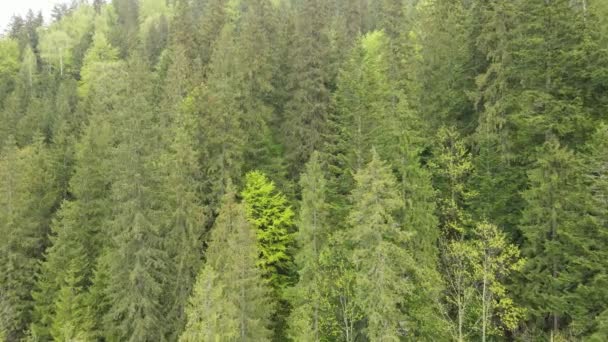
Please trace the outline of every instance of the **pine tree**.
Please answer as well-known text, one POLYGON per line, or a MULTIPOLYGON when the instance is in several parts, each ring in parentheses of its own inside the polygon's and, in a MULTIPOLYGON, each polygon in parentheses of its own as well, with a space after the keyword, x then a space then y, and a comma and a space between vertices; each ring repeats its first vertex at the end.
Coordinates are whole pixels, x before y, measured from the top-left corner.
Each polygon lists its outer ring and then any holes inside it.
POLYGON ((437 131, 443 125, 464 128, 469 127, 473 115, 473 105, 467 92, 474 89, 474 79, 476 72, 474 67, 473 54, 474 41, 471 41, 470 34, 471 26, 469 22, 473 17, 468 15, 467 5, 476 2, 443 0, 424 0, 417 2, 414 15, 415 19, 409 28, 403 28, 404 43, 413 47, 414 56, 409 56, 405 59, 409 68, 403 70, 410 73, 401 76, 405 79, 414 80, 415 84, 410 84, 416 109, 428 124, 429 133, 437 131))
POLYGON ((539 158, 529 173, 530 188, 523 195, 527 203, 522 219, 521 228, 525 239, 522 248, 523 253, 528 259, 524 272, 524 279, 519 283, 526 285, 518 289, 521 297, 529 307, 528 318, 534 326, 547 331, 552 339, 558 337, 566 327, 576 306, 582 304, 569 300, 575 287, 583 278, 582 268, 574 267, 580 257, 587 255, 588 240, 596 237, 586 235, 588 222, 584 218, 581 205, 586 204, 582 196, 580 160, 566 148, 560 146, 556 138, 550 138, 539 150, 539 158))
POLYGON ((589 222, 587 229, 580 233, 585 235, 586 241, 584 248, 588 252, 572 260, 577 270, 583 270, 572 299, 577 304, 572 313, 572 330, 576 332, 578 336, 589 336, 594 331, 596 338, 608 336, 605 325, 608 310, 606 270, 608 266, 605 245, 608 237, 606 229, 608 222, 608 208, 606 204, 608 199, 607 165, 608 157, 606 148, 608 133, 607 125, 600 125, 587 144, 583 158, 583 195, 585 199, 584 205, 589 222))
POLYGON ((244 205, 236 202, 235 194, 230 184, 227 193, 223 196, 221 208, 213 229, 207 255, 207 262, 198 277, 187 311, 188 323, 179 341, 224 341, 228 340, 241 341, 251 340, 256 341, 266 341, 270 338, 269 320, 272 310, 270 298, 270 289, 262 276, 262 271, 256 265, 258 261, 258 250, 254 231, 251 225, 247 222, 244 205))
POLYGON ((170 333, 178 335, 182 329, 185 322, 184 309, 202 259, 202 237, 204 230, 204 209, 200 203, 198 182, 200 175, 199 157, 195 147, 195 139, 196 119, 183 111, 179 111, 171 129, 174 133, 173 140, 164 155, 162 161, 164 170, 163 181, 163 186, 166 197, 164 201, 164 211, 169 214, 165 223, 167 227, 165 239, 165 245, 174 273, 165 298, 164 305, 170 307, 169 318, 174 321, 170 333))
POLYGON ((329 38, 327 30, 328 2, 319 0, 306 0, 298 2, 295 11, 295 29, 291 51, 290 60, 291 67, 288 84, 289 98, 285 106, 282 121, 282 142, 286 150, 286 158, 289 166, 289 177, 296 178, 301 166, 307 162, 312 152, 321 148, 330 101, 329 58, 329 38))
POLYGON ((419 150, 411 143, 406 143, 402 148, 402 156, 398 167, 400 174, 399 184, 402 209, 398 216, 404 230, 413 235, 407 244, 407 248, 411 250, 418 267, 412 276, 412 280, 418 290, 411 294, 406 300, 409 315, 408 328, 409 336, 420 338, 430 338, 441 339, 445 337, 447 323, 441 313, 442 309, 441 294, 444 290, 444 286, 439 269, 439 253, 438 244, 441 234, 439 223, 436 213, 436 193, 432 186, 431 173, 420 164, 419 150))
POLYGON ((327 296, 323 278, 325 275, 321 266, 321 251, 325 248, 325 244, 331 231, 328 222, 328 204, 326 200, 326 183, 321 166, 319 153, 314 152, 306 166, 306 170, 300 178, 300 184, 302 191, 302 199, 299 216, 298 231, 296 235, 299 251, 295 258, 298 268, 299 280, 294 289, 294 299, 292 305, 295 309, 290 318, 291 337, 295 340, 304 340, 317 341, 321 340, 320 322, 323 318, 320 313, 322 302, 327 296))
POLYGON ((1 329, 6 331, 7 339, 16 341, 23 336, 32 315, 33 301, 31 293, 35 284, 34 274, 39 270, 39 262, 48 243, 48 236, 51 217, 58 200, 54 176, 54 169, 42 136, 36 135, 34 143, 20 150, 15 147, 15 143, 10 138, 0 166, 3 176, 2 191, 3 205, 0 232, 5 237, 0 245, 0 306, 3 312, 1 329))
POLYGON ((246 206, 248 219, 255 228, 260 250, 260 258, 259 265, 270 282, 275 289, 282 289, 289 284, 293 276, 292 256, 290 255, 292 242, 293 218, 294 214, 284 195, 276 190, 274 184, 262 173, 254 171, 246 174, 246 185, 242 193, 246 206))
MULTIPOLYGON (((35 312, 32 333, 42 340, 48 336, 51 323, 55 320, 55 299, 67 276, 65 266, 71 264, 73 260, 78 260, 75 265, 81 268, 72 271, 77 273, 79 284, 84 291, 91 284, 94 265, 108 236, 103 230, 110 217, 109 164, 105 161, 110 158, 112 136, 110 126, 99 116, 95 115, 76 148, 75 174, 70 181, 70 193, 73 199, 64 201, 56 216, 52 226, 53 235, 51 239, 52 245, 46 250, 46 256, 33 296, 35 300, 35 312)), ((79 297, 76 301, 83 301, 79 297)), ((85 295, 79 293, 80 297, 85 295)))
POLYGON ((93 323, 84 293, 85 290, 82 284, 83 280, 80 274, 86 274, 88 266, 86 258, 86 254, 81 251, 81 255, 85 256, 85 258, 77 259, 72 259, 67 267, 66 273, 66 277, 63 284, 57 294, 55 306, 56 313, 51 328, 51 334, 54 340, 62 341, 73 340, 88 340, 92 339, 92 331, 93 323))
POLYGON ((207 196, 206 203, 216 210, 218 201, 225 192, 228 181, 234 179, 239 179, 242 171, 246 137, 244 126, 242 125, 243 113, 239 105, 238 96, 232 91, 239 88, 239 81, 235 56, 236 50, 233 25, 227 24, 222 31, 213 54, 212 60, 209 66, 207 86, 200 87, 192 93, 186 103, 190 111, 200 116, 201 135, 200 139, 201 149, 201 165, 203 165, 203 178, 204 182, 203 193, 207 196))
POLYGON ((405 317, 401 309, 404 300, 413 290, 412 285, 407 276, 415 266, 414 259, 405 246, 409 236, 396 221, 394 216, 401 206, 396 186, 396 181, 388 166, 378 158, 377 153, 373 152, 371 161, 355 175, 356 187, 352 195, 353 207, 347 219, 350 225, 349 236, 353 242, 352 258, 356 271, 356 289, 355 300, 365 317, 366 321, 365 335, 371 340, 398 340, 404 333, 405 327, 401 325, 405 317))
POLYGON ((120 111, 121 127, 118 135, 120 139, 113 156, 112 184, 112 218, 109 229, 109 234, 112 241, 106 254, 108 271, 107 287, 104 291, 109 307, 104 316, 104 334, 107 339, 147 341, 155 340, 166 332, 167 326, 163 325, 165 310, 162 306, 163 290, 168 281, 169 275, 166 269, 168 256, 163 244, 162 209, 159 196, 160 184, 158 156, 159 143, 156 129, 152 126, 154 115, 147 101, 150 83, 143 65, 137 62, 139 58, 135 57, 130 63, 129 90, 130 103, 120 111))

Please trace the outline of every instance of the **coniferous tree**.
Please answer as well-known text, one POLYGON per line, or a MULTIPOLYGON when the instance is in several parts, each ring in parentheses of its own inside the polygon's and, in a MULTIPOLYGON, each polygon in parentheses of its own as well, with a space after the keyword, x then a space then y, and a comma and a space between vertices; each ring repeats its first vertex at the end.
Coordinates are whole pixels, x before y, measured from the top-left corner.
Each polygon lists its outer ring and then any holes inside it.
POLYGON ((101 251, 100 247, 108 236, 103 230, 109 218, 110 213, 108 209, 110 193, 108 189, 110 182, 108 175, 109 165, 105 161, 111 154, 111 134, 109 124, 101 122, 102 118, 98 116, 94 118, 77 146, 75 173, 70 182, 70 193, 75 199, 65 200, 58 212, 52 228, 54 234, 51 247, 46 251, 46 258, 42 266, 41 275, 37 282, 37 287, 33 294, 35 301, 35 313, 32 333, 42 340, 48 336, 50 326, 55 319, 56 297, 68 276, 65 266, 75 262, 70 271, 75 274, 69 277, 78 277, 78 285, 82 290, 74 300, 81 303, 86 289, 91 284, 93 266, 101 251))
POLYGON ((528 259, 524 272, 525 285, 519 289, 520 298, 526 302, 528 307, 528 318, 534 327, 547 332, 552 339, 564 334, 578 301, 565 300, 573 295, 573 291, 583 278, 583 269, 571 266, 581 257, 587 256, 586 247, 594 237, 586 235, 588 223, 584 216, 580 206, 585 203, 581 190, 581 175, 580 160, 566 148, 560 146, 556 138, 550 138, 539 150, 539 158, 535 164, 535 168, 529 172, 530 187, 524 194, 527 205, 522 217, 521 228, 525 239, 522 248, 523 253, 528 259))
POLYGON ((232 90, 238 88, 239 81, 235 56, 236 49, 233 25, 229 23, 225 26, 220 35, 209 66, 207 85, 197 88, 190 96, 191 100, 187 104, 192 112, 199 112, 201 129, 201 163, 203 167, 204 193, 207 197, 205 204, 210 204, 215 210, 219 200, 224 193, 229 180, 238 179, 242 171, 246 138, 246 133, 242 125, 243 113, 236 95, 232 90))
POLYGON ((295 259, 298 270, 299 280, 294 290, 292 305, 295 309, 291 314, 289 325, 291 329, 290 335, 296 340, 320 341, 321 337, 321 322, 323 313, 321 307, 327 295, 324 285, 324 271, 321 265, 321 254, 326 245, 331 229, 328 224, 328 205, 326 199, 326 181, 323 174, 319 153, 314 152, 306 166, 306 170, 300 178, 300 184, 302 191, 302 199, 300 210, 298 228, 296 239, 299 249, 295 259))
POLYGON ((594 330, 594 337, 598 340, 608 337, 608 331, 606 327, 606 318, 608 314, 606 284, 606 277, 608 265, 605 249, 605 245, 608 237, 606 229, 608 222, 608 183, 607 179, 608 165, 607 145, 608 139, 608 129, 605 124, 599 126, 589 143, 586 152, 584 171, 584 182, 589 203, 590 229, 586 234, 592 238, 587 248, 592 251, 587 257, 576 259, 577 267, 585 269, 587 274, 586 281, 578 286, 576 298, 582 303, 573 315, 573 326, 583 336, 594 330))
POLYGON ((172 129, 174 133, 172 141, 162 160, 165 171, 163 186, 166 196, 164 210, 170 215, 166 221, 167 231, 165 238, 165 245, 174 273, 167 291, 164 302, 169 308, 169 319, 174 320, 170 333, 178 335, 185 323, 184 308, 198 272, 202 255, 202 238, 204 226, 204 209, 200 202, 198 181, 200 176, 199 157, 195 147, 196 118, 188 115, 186 111, 180 110, 174 123, 172 129))
POLYGON ((278 340, 284 339, 286 325, 285 321, 289 312, 289 304, 285 299, 284 291, 289 286, 293 285, 296 279, 293 258, 293 218, 294 214, 285 196, 276 189, 274 183, 267 178, 264 174, 258 171, 252 171, 246 175, 246 184, 242 194, 246 205, 247 217, 255 229, 259 251, 259 258, 258 265, 274 292, 273 297, 277 310, 273 318, 275 334, 274 338, 278 340))
POLYGON ((289 175, 294 179, 301 168, 307 161, 313 151, 321 148, 330 101, 329 58, 329 39, 327 29, 328 5, 327 1, 313 0, 305 0, 297 3, 295 10, 295 31, 291 48, 289 84, 289 97, 283 113, 282 140, 286 150, 286 158, 290 166, 289 175))
POLYGON ((15 147, 14 140, 9 139, 6 152, 3 153, 2 171, 4 180, 2 190, 3 206, 1 232, 4 238, 0 247, 0 279, 1 305, 3 313, 2 326, 9 340, 17 340, 23 336, 32 315, 33 305, 32 291, 35 284, 34 276, 39 268, 39 261, 48 243, 48 236, 51 216, 58 200, 58 194, 56 190, 53 165, 42 137, 37 134, 33 144, 20 150, 15 147))
POLYGON ((251 224, 247 222, 244 205, 236 202, 236 196, 230 184, 223 198, 218 217, 212 232, 207 255, 207 262, 199 274, 186 312, 188 319, 184 333, 180 336, 180 341, 265 341, 270 339, 269 320, 272 311, 270 289, 262 276, 262 270, 257 267, 258 259, 258 249, 254 230, 251 224))
POLYGON ((104 257, 108 259, 108 274, 107 287, 104 291, 109 307, 104 316, 104 335, 109 339, 148 341, 155 340, 169 328, 161 324, 166 309, 161 306, 163 295, 163 287, 168 283, 167 262, 167 252, 163 247, 162 207, 158 193, 160 177, 160 172, 157 160, 158 144, 157 131, 152 125, 154 116, 146 98, 148 82, 144 66, 135 59, 131 63, 129 85, 131 98, 129 104, 121 110, 122 129, 119 135, 120 140, 113 157, 114 163, 112 193, 112 219, 110 225, 110 234, 112 242, 104 257))
POLYGON ((364 333, 370 340, 396 340, 404 334, 406 327, 401 325, 406 316, 400 309, 406 297, 413 291, 412 284, 407 275, 415 268, 415 263, 410 251, 405 247, 410 235, 400 227, 394 216, 401 206, 396 186, 396 181, 389 168, 379 158, 373 151, 371 161, 355 175, 356 187, 352 195, 353 207, 348 217, 350 238, 353 244, 352 257, 356 272, 355 302, 360 307, 366 322, 364 333))

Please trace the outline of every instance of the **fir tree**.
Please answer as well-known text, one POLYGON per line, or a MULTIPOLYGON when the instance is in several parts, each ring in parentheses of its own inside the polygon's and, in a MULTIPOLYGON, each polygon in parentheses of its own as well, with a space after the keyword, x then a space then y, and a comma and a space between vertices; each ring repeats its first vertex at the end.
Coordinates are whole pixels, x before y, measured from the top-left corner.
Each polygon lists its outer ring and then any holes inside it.
POLYGON ((400 207, 399 195, 396 190, 396 181, 388 166, 373 152, 371 161, 355 175, 356 187, 352 195, 353 207, 348 219, 350 225, 349 237, 353 242, 352 258, 356 272, 356 285, 355 300, 365 317, 366 322, 365 335, 371 340, 398 340, 404 333, 405 326, 401 326, 405 316, 401 309, 404 300, 413 290, 412 285, 407 276, 414 267, 415 263, 411 253, 405 248, 409 236, 395 220, 394 216, 400 207))
POLYGON ((58 194, 55 183, 53 165, 42 137, 37 135, 33 144, 18 151, 10 138, 1 166, 4 180, 2 188, 3 203, 1 233, 6 237, 0 245, 0 292, 2 293, 0 305, 4 314, 2 320, 2 330, 6 330, 7 340, 17 340, 22 337, 31 318, 33 307, 32 291, 35 284, 34 274, 38 272, 39 262, 48 243, 48 236, 51 217, 58 200, 58 194))
POLYGON ((293 285, 295 280, 295 268, 293 262, 293 218, 294 214, 284 195, 275 189, 275 185, 265 175, 258 171, 254 171, 246 174, 246 184, 242 194, 245 202, 247 213, 247 218, 255 229, 259 251, 258 265, 274 292, 275 305, 279 305, 273 320, 275 327, 275 339, 282 340, 289 310, 289 304, 284 298, 284 292, 287 287, 293 285))
POLYGON ((105 328, 104 335, 109 339, 148 341, 155 340, 165 332, 166 326, 160 324, 164 319, 165 308, 161 306, 163 294, 163 288, 168 281, 167 264, 167 253, 163 246, 163 229, 159 194, 160 169, 157 161, 158 141, 155 129, 151 126, 154 117, 146 99, 148 82, 144 67, 135 60, 131 61, 129 86, 132 95, 131 102, 121 111, 122 129, 119 135, 120 141, 113 156, 114 161, 112 195, 112 218, 109 230, 112 242, 106 255, 108 268, 108 286, 104 290, 109 306, 104 318, 105 328))
POLYGON ((588 239, 595 238, 586 234, 588 223, 582 214, 581 205, 585 203, 581 190, 581 175, 580 160, 566 148, 562 147, 555 138, 550 138, 539 151, 539 158, 529 173, 530 188, 523 194, 527 205, 522 217, 521 228, 525 238, 522 250, 528 261, 524 270, 525 287, 519 289, 521 298, 529 305, 528 318, 533 322, 545 321, 545 324, 537 323, 538 327, 548 332, 552 339, 557 338, 567 326, 576 305, 574 301, 568 300, 577 284, 582 280, 581 268, 573 267, 579 257, 587 254, 588 239))
POLYGON ((270 289, 262 276, 262 271, 256 265, 258 261, 258 250, 254 231, 251 225, 247 222, 244 205, 236 202, 235 194, 230 185, 227 192, 223 197, 219 214, 212 232, 206 264, 198 276, 187 310, 188 323, 179 341, 245 341, 249 340, 265 341, 270 339, 269 320, 271 312, 270 289))
MULTIPOLYGON (((65 266, 71 264, 73 259, 78 261, 73 265, 81 268, 72 271, 79 277, 79 286, 84 290, 91 284, 93 266, 108 235, 103 229, 109 219, 110 193, 108 189, 110 182, 108 174, 109 165, 105 161, 110 155, 111 134, 109 125, 101 122, 101 117, 95 116, 76 148, 75 174, 70 181, 70 193, 75 199, 64 201, 56 216, 52 229, 54 235, 51 239, 52 245, 46 250, 46 259, 42 266, 41 275, 37 282, 37 287, 33 294, 35 301, 35 313, 32 331, 39 339, 48 336, 50 324, 55 320, 55 299, 59 290, 67 276, 65 266)), ((85 291, 81 291, 77 301, 81 301, 85 291)))
POLYGON ((295 258, 298 268, 299 280, 295 287, 294 294, 295 298, 292 304, 295 309, 290 318, 291 336, 296 340, 302 340, 319 341, 321 337, 320 327, 322 318, 321 308, 322 302, 327 296, 323 277, 325 277, 321 264, 321 253, 329 236, 330 230, 328 223, 328 205, 326 201, 326 183, 321 166, 319 154, 315 152, 307 164, 305 173, 300 177, 300 185, 302 189, 302 202, 300 208, 298 231, 296 235, 299 251, 295 258))
POLYGON ((327 29, 328 6, 327 1, 313 0, 298 1, 295 11, 295 29, 290 59, 291 63, 291 69, 289 77, 289 98, 285 106, 282 129, 282 141, 286 149, 286 158, 290 166, 289 175, 294 179, 301 168, 307 161, 313 151, 321 148, 330 101, 329 58, 329 39, 327 29))
POLYGON ((170 262, 175 273, 171 280, 164 303, 170 308, 169 319, 174 320, 171 334, 178 334, 185 322, 184 309, 202 259, 202 237, 204 230, 204 209, 200 203, 198 182, 200 175, 199 157, 195 147, 195 130, 197 126, 195 118, 184 111, 179 111, 172 128, 174 132, 173 140, 163 156, 162 161, 164 169, 163 186, 166 197, 164 201, 164 211, 170 214, 164 223, 167 226, 164 247, 167 251, 170 262))

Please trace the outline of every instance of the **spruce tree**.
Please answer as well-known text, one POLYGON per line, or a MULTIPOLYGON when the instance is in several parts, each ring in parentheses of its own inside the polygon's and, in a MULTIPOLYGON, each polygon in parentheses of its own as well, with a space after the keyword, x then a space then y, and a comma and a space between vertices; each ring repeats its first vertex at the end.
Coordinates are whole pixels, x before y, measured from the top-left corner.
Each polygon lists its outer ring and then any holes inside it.
POLYGON ((104 229, 110 217, 110 193, 108 189, 111 182, 108 174, 109 164, 105 161, 110 157, 112 136, 110 126, 102 121, 102 117, 95 115, 76 148, 75 172, 70 181, 70 193, 73 199, 64 201, 56 216, 52 226, 53 235, 51 239, 52 245, 46 250, 46 257, 34 292, 35 306, 34 322, 31 328, 33 334, 43 339, 48 336, 50 326, 55 319, 55 302, 57 294, 67 277, 65 266, 77 261, 73 267, 81 267, 72 271, 80 278, 78 284, 82 289, 77 301, 82 301, 83 293, 91 283, 94 265, 108 236, 104 229))
POLYGON ((114 167, 111 171, 113 181, 111 198, 112 206, 112 218, 108 228, 111 241, 108 252, 103 256, 107 259, 108 275, 107 286, 104 291, 109 307, 104 316, 104 334, 107 339, 151 341, 163 335, 168 327, 162 324, 166 308, 162 307, 163 290, 168 281, 169 275, 166 270, 168 257, 163 245, 164 227, 162 223, 162 208, 159 196, 160 183, 158 156, 158 138, 156 129, 153 125, 154 115, 148 103, 149 89, 149 80, 143 65, 135 57, 130 63, 129 89, 130 103, 120 110, 121 130, 117 133, 120 139, 112 157, 114 167))
POLYGON ((319 154, 315 151, 306 166, 306 170, 300 178, 300 183, 302 194, 296 239, 299 249, 295 259, 298 270, 299 280, 294 290, 292 305, 295 309, 291 314, 289 323, 291 330, 290 335, 295 340, 302 340, 319 341, 321 337, 320 321, 323 319, 321 311, 322 302, 327 296, 327 290, 324 286, 325 276, 321 263, 321 254, 329 237, 331 229, 328 223, 328 204, 326 198, 326 181, 323 173, 319 154))
POLYGON ((289 167, 289 175, 292 179, 297 177, 299 170, 308 160, 312 152, 321 148, 330 101, 329 56, 329 38, 327 30, 328 22, 328 1, 314 0, 298 1, 295 7, 295 30, 290 51, 290 70, 288 82, 289 97, 286 103, 282 119, 281 135, 289 167))
POLYGON ((396 187, 396 181, 389 168, 378 156, 376 152, 372 152, 372 160, 355 175, 356 185, 352 195, 353 207, 348 217, 350 238, 353 244, 352 257, 356 272, 355 276, 356 284, 355 300, 366 320, 365 334, 369 340, 398 340, 405 332, 406 327, 401 325, 406 316, 402 311, 402 306, 406 297, 413 291, 412 284, 408 277, 415 265, 411 252, 407 250, 406 244, 410 236, 395 220, 395 216, 401 205, 396 187))
POLYGON ((539 150, 539 157, 534 167, 529 173, 530 188, 523 194, 527 205, 522 217, 521 228, 525 239, 522 248, 523 254, 528 258, 519 290, 520 297, 528 306, 528 319, 533 325, 547 332, 550 338, 555 339, 562 335, 571 319, 573 313, 581 302, 570 300, 576 287, 585 277, 583 268, 575 267, 581 257, 587 257, 590 240, 596 237, 587 234, 588 230, 582 207, 585 203, 581 186, 581 172, 580 161, 576 155, 560 145, 555 137, 548 140, 539 150))
POLYGON ((177 114, 172 126, 173 139, 162 157, 163 173, 164 210, 167 214, 164 224, 166 228, 164 247, 168 254, 170 264, 174 274, 168 287, 163 305, 169 306, 169 319, 173 321, 170 333, 178 335, 185 323, 184 308, 191 291, 202 257, 202 238, 204 231, 204 210, 199 197, 199 190, 200 169, 198 152, 195 148, 196 119, 181 109, 177 114))
POLYGON ((267 178, 264 174, 258 171, 252 171, 246 175, 246 185, 242 192, 247 212, 247 218, 255 229, 259 251, 259 257, 258 264, 265 278, 273 290, 273 300, 278 309, 273 317, 275 334, 274 339, 279 340, 284 339, 286 325, 285 321, 289 312, 289 304, 285 299, 284 289, 294 284, 296 278, 293 257, 293 218, 294 214, 285 196, 276 189, 274 183, 267 178))
POLYGON ((41 135, 36 135, 33 144, 18 151, 10 137, 1 164, 3 177, 2 190, 3 206, 2 213, 1 234, 5 237, 0 245, 0 278, 1 306, 4 313, 1 322, 9 340, 17 340, 22 337, 31 319, 34 301, 31 293, 35 284, 35 275, 38 271, 40 260, 48 243, 49 228, 53 211, 59 199, 54 177, 54 167, 47 147, 41 135))
POLYGON ((223 198, 219 213, 212 232, 205 266, 198 275, 194 291, 186 311, 188 319, 184 333, 180 336, 180 341, 266 341, 270 339, 269 320, 272 311, 270 289, 262 276, 262 271, 257 267, 258 259, 258 250, 254 230, 251 224, 247 222, 244 205, 236 202, 236 196, 230 184, 223 198))
POLYGON ((203 173, 205 204, 209 204, 213 209, 217 209, 217 203, 225 192, 228 181, 233 179, 238 180, 242 171, 246 139, 246 135, 243 124, 243 114, 237 95, 232 91, 239 88, 239 81, 235 56, 236 50, 233 24, 227 24, 223 29, 220 35, 209 66, 207 84, 195 89, 186 101, 186 108, 200 117, 200 126, 201 164, 203 168, 203 173))

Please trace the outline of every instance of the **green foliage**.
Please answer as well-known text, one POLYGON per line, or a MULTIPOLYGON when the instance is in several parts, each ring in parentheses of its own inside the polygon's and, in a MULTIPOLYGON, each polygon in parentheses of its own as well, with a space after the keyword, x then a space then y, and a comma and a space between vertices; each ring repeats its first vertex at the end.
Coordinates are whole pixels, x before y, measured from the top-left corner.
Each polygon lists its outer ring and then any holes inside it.
POLYGON ((280 289, 289 284, 292 277, 293 263, 293 257, 289 254, 293 239, 292 234, 294 214, 284 195, 277 191, 274 184, 262 173, 254 171, 246 174, 246 185, 242 193, 246 206, 248 219, 256 230, 256 234, 260 251, 260 259, 258 264, 275 289, 280 289))
POLYGON ((582 302, 565 299, 573 296, 572 290, 576 288, 575 284, 580 284, 584 277, 584 268, 574 266, 580 258, 587 254, 589 241, 596 237, 587 234, 589 222, 585 219, 581 206, 585 204, 584 194, 581 190, 581 174, 580 161, 571 151, 561 146, 555 138, 551 138, 540 149, 540 156, 529 174, 530 187, 524 194, 527 205, 522 218, 522 231, 525 238, 522 250, 528 260, 523 274, 529 285, 520 289, 522 298, 528 304, 530 320, 543 320, 550 316, 550 322, 545 328, 553 335, 558 334, 563 324, 582 302))
POLYGON ((295 287, 292 302, 292 306, 297 309, 292 312, 289 324, 291 329, 290 336, 295 340, 302 340, 319 341, 321 337, 320 328, 322 318, 320 308, 327 295, 327 289, 324 285, 326 275, 321 265, 321 254, 326 245, 331 229, 328 224, 328 204, 326 200, 326 183, 321 166, 319 154, 315 151, 306 166, 306 170, 300 178, 300 184, 302 191, 302 201, 300 207, 298 230, 296 234, 296 239, 299 250, 295 259, 298 270, 299 280, 295 287))
POLYGON ((37 135, 33 144, 22 149, 17 149, 11 137, 4 151, 1 165, 2 179, 2 217, 0 227, 0 233, 5 237, 0 245, 0 306, 3 312, 1 326, 10 341, 22 337, 31 318, 33 303, 31 292, 34 288, 35 278, 31 276, 36 273, 39 267, 39 261, 48 242, 47 238, 53 210, 58 200, 58 194, 55 187, 53 165, 41 136, 37 135))
POLYGON ((405 299, 414 289, 408 276, 416 265, 410 251, 404 248, 410 235, 399 226, 394 217, 401 205, 396 187, 396 181, 390 170, 374 151, 372 153, 372 160, 355 175, 356 186, 352 195, 353 207, 348 217, 350 227, 348 231, 353 247, 351 259, 355 268, 355 280, 356 284, 354 301, 361 309, 366 321, 365 334, 370 340, 396 340, 404 334, 405 327, 401 325, 406 315, 400 309, 405 299))
POLYGON ((599 0, 377 0, 94 0, 55 5, 47 24, 41 12, 12 17, 0 44, 0 338, 10 341, 232 341, 236 340, 313 341, 539 340, 604 341, 608 335, 607 171, 608 53, 608 4, 599 0))
POLYGON ((206 264, 199 274, 186 312, 188 319, 184 333, 180 336, 180 341, 268 341, 270 336, 269 319, 272 312, 270 288, 262 276, 262 270, 257 267, 258 259, 258 250, 254 230, 251 224, 247 222, 244 205, 236 202, 235 194, 230 184, 227 193, 223 197, 220 211, 211 235, 206 264))
POLYGON ((247 218, 255 230, 259 252, 258 266, 274 292, 273 299, 278 308, 273 320, 276 340, 284 339, 285 320, 289 311, 289 305, 284 299, 284 292, 287 287, 293 285, 296 279, 293 255, 293 232, 294 224, 293 220, 294 214, 285 196, 276 189, 274 184, 262 173, 258 171, 252 171, 246 175, 246 185, 242 192, 247 212, 247 218))

